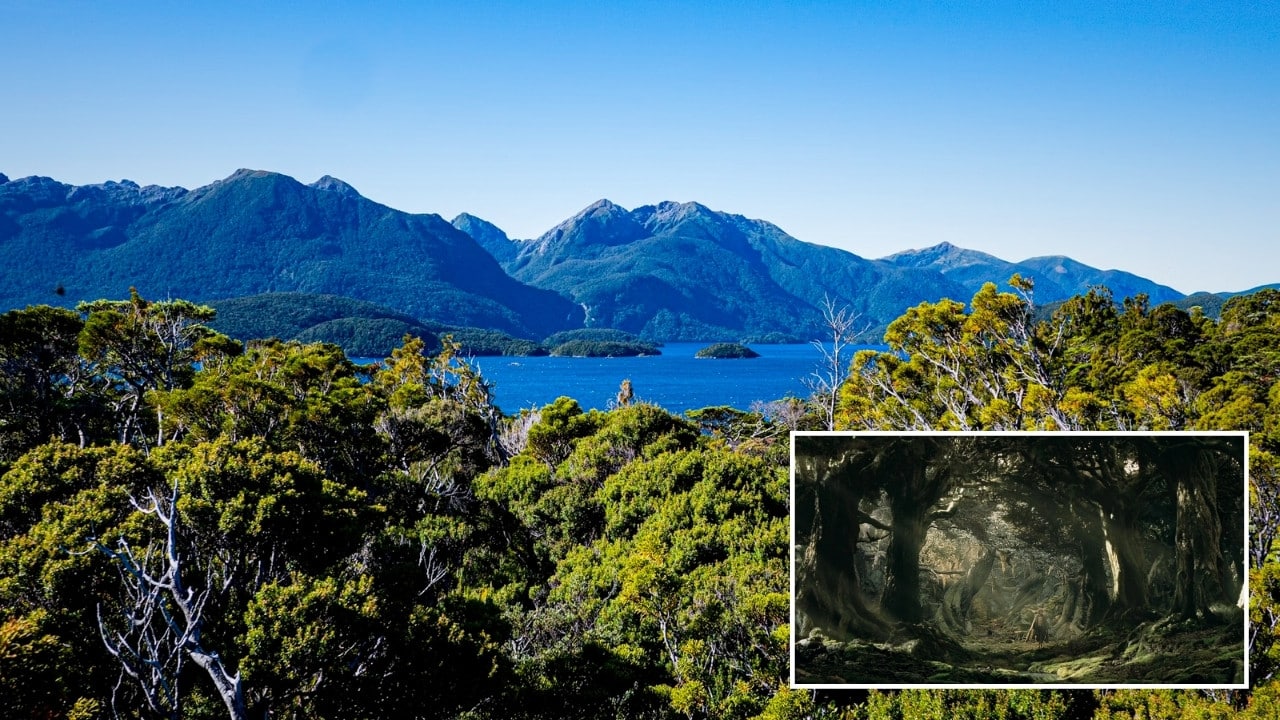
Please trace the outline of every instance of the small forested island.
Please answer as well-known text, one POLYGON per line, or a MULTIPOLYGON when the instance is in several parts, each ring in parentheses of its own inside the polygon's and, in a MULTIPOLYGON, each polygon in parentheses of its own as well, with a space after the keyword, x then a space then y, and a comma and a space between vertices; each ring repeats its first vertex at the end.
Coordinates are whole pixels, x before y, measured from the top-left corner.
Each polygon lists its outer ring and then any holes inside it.
POLYGON ((543 340, 543 346, 550 349, 550 354, 554 356, 573 357, 631 357, 660 355, 661 351, 656 344, 624 331, 602 328, 587 328, 557 333, 543 340))
POLYGON ((745 359, 758 358, 759 354, 745 345, 738 343, 729 343, 725 342, 710 345, 699 350, 695 354, 695 358, 718 359, 745 359))
POLYGON ((1036 321, 1027 297, 985 286, 968 305, 947 300, 915 306, 891 324, 883 350, 858 353, 812 395, 749 408, 711 407, 678 416, 622 390, 613 409, 584 411, 571 397, 509 416, 494 407, 487 381, 448 337, 436 349, 411 334, 382 363, 357 365, 335 344, 278 339, 239 341, 214 330, 215 309, 182 300, 97 300, 70 309, 36 305, 0 314, 0 689, 6 716, 192 718, 609 718, 1097 720, 1276 717, 1280 706, 1280 565, 1273 554, 1280 529, 1280 389, 1280 291, 1230 298, 1220 320, 1095 289, 1036 321), (1191 442, 1067 435, 1045 445, 1034 432, 982 447, 974 435, 886 441, 796 434, 796 489, 791 488, 792 430, 1117 430, 1248 430, 1249 497, 1241 486, 1240 435, 1191 442), (873 674, 877 684, 955 684, 958 689, 812 691, 791 682, 851 685, 873 674), (1184 688, 1041 689, 1036 683, 1152 680, 1184 688), (1244 613, 1249 615, 1248 691, 1203 687, 1243 675, 1244 613), (1247 555, 1241 556, 1242 513, 1251 511, 1247 555), (963 689, 990 683, 1028 683, 1028 689, 963 689), (793 562, 799 596, 788 593, 793 562))

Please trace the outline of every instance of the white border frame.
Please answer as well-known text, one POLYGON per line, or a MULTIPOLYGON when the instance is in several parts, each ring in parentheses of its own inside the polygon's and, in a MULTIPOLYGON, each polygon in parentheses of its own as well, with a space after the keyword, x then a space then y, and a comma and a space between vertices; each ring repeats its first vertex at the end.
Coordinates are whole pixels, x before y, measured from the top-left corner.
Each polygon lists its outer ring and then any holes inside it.
POLYGON ((861 690, 882 689, 940 689, 963 690, 1008 689, 1083 690, 1106 689, 1170 689, 1177 690, 1212 689, 1249 690, 1250 686, 1249 639, 1249 522, 1250 518, 1249 469, 1249 431, 794 431, 789 432, 789 560, 789 649, 788 685, 793 689, 861 690), (1243 476, 1243 538, 1241 566, 1244 570, 1243 589, 1246 604, 1243 609, 1242 636, 1244 684, 1219 684, 1189 685, 1154 683, 1130 684, 1109 683, 1099 684, 1059 683, 961 684, 858 684, 797 684, 795 676, 796 666, 796 579, 795 492, 796 486, 795 439, 799 436, 855 437, 859 436, 910 437, 933 436, 961 437, 980 436, 1059 436, 1082 437, 1171 436, 1240 436, 1244 441, 1243 476))

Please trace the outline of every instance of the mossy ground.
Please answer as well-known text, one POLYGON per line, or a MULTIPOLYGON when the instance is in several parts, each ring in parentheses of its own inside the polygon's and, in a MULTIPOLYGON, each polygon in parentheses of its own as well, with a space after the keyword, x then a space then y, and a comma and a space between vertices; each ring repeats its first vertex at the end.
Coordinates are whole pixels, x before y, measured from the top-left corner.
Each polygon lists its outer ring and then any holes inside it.
POLYGON ((801 641, 796 648, 796 681, 801 684, 847 684, 854 685, 931 684, 987 685, 1002 684, 1156 684, 1193 685, 1243 683, 1243 640, 1240 622, 1214 623, 1158 621, 1140 624, 1126 633, 1112 628, 1101 628, 1074 639, 1039 644, 1015 639, 985 636, 965 639, 960 652, 942 651, 936 643, 918 641, 893 643, 841 642, 817 638, 801 641))

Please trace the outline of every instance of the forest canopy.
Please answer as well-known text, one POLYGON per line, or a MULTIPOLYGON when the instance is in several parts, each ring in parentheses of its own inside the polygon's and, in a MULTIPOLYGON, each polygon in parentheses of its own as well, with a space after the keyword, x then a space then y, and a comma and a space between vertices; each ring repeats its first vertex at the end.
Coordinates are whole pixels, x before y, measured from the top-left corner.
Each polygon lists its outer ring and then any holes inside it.
MULTIPOLYGON (((1280 292, 1265 291, 1227 301, 1220 319, 1094 291, 1036 320, 1027 282, 1008 293, 985 287, 970 302, 917 305, 891 325, 882 351, 842 361, 823 397, 672 414, 620 390, 613 410, 585 411, 570 397, 510 416, 494 409, 489 382, 461 358, 458 343, 404 338, 382 363, 356 366, 336 345, 272 340, 236 341, 213 330, 214 309, 181 300, 102 300, 67 309, 36 306, 0 314, 0 692, 15 717, 266 718, 944 718, 1088 718, 1275 717, 1280 583, 1273 547, 1280 520, 1275 454, 1280 445, 1280 292), (1211 488, 1163 471, 1156 459, 1121 477, 1140 485, 1142 544, 1174 538, 1170 568, 1186 556, 1200 587, 1181 596, 1149 592, 1159 603, 1114 602, 1105 562, 1106 596, 1085 584, 1069 617, 1088 632, 1129 616, 1138 624, 1214 634, 1239 627, 1217 621, 1225 588, 1249 573, 1249 676, 1253 690, 991 690, 817 691, 789 687, 791 651, 817 638, 792 636, 789 593, 790 430, 1249 430, 1249 552, 1245 569, 1230 554, 1229 460, 1211 488), (1191 533, 1191 553, 1178 551, 1177 487, 1216 498, 1224 561, 1215 570, 1191 533)), ((1084 562, 1066 566, 1067 545, 1094 535, 1025 529, 1041 508, 1084 512, 1104 498, 1071 482, 1015 481, 986 489, 965 470, 958 485, 921 504, 933 516, 958 499, 951 518, 936 517, 922 537, 920 568, 947 570, 928 549, 930 531, 979 532, 965 517, 984 495, 1004 498, 1010 542, 1029 560, 1064 558, 1045 578, 1085 578, 1084 562)), ((810 499, 810 548, 839 536, 811 530, 818 513, 859 507, 889 530, 863 523, 887 548, 897 519, 871 502, 891 502, 882 476, 868 468, 851 487, 866 487, 867 505, 810 499)), ((864 614, 845 612, 846 632, 934 622, 938 606, 927 571, 920 572, 918 608, 908 601, 890 615, 871 597, 864 614)), ((1015 464, 1067 476, 1059 461, 1027 451, 1015 464)), ((822 649, 843 650, 839 622, 820 620, 822 649)), ((949 647, 942 631, 912 638, 924 653, 949 647)), ((1047 580, 1038 587, 1066 604, 1068 584, 1047 580)), ((1163 651, 1162 635, 1148 634, 1131 647, 1163 651)), ((910 579, 899 573, 893 596, 911 599, 910 579)), ((980 630, 988 615, 951 613, 980 630)), ((987 578, 999 577, 999 546, 987 578)), ((1213 520, 1187 515, 1190 529, 1213 520)), ((976 539, 967 557, 985 558, 976 539)))

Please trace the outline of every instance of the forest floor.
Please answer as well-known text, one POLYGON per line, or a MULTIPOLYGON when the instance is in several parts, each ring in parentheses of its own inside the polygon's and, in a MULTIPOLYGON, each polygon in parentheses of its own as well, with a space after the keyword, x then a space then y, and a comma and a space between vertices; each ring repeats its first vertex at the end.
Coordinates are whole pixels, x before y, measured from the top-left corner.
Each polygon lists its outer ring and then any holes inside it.
POLYGON ((1036 643, 975 627, 975 633, 958 642, 930 628, 917 627, 913 639, 898 643, 840 642, 812 637, 796 644, 796 683, 804 685, 887 685, 954 684, 960 685, 1053 684, 1091 686, 1106 684, 1163 684, 1193 686, 1243 683, 1244 656, 1242 622, 1238 615, 1234 622, 1215 623, 1152 621, 1125 628, 1101 628, 1072 639, 1036 643))

